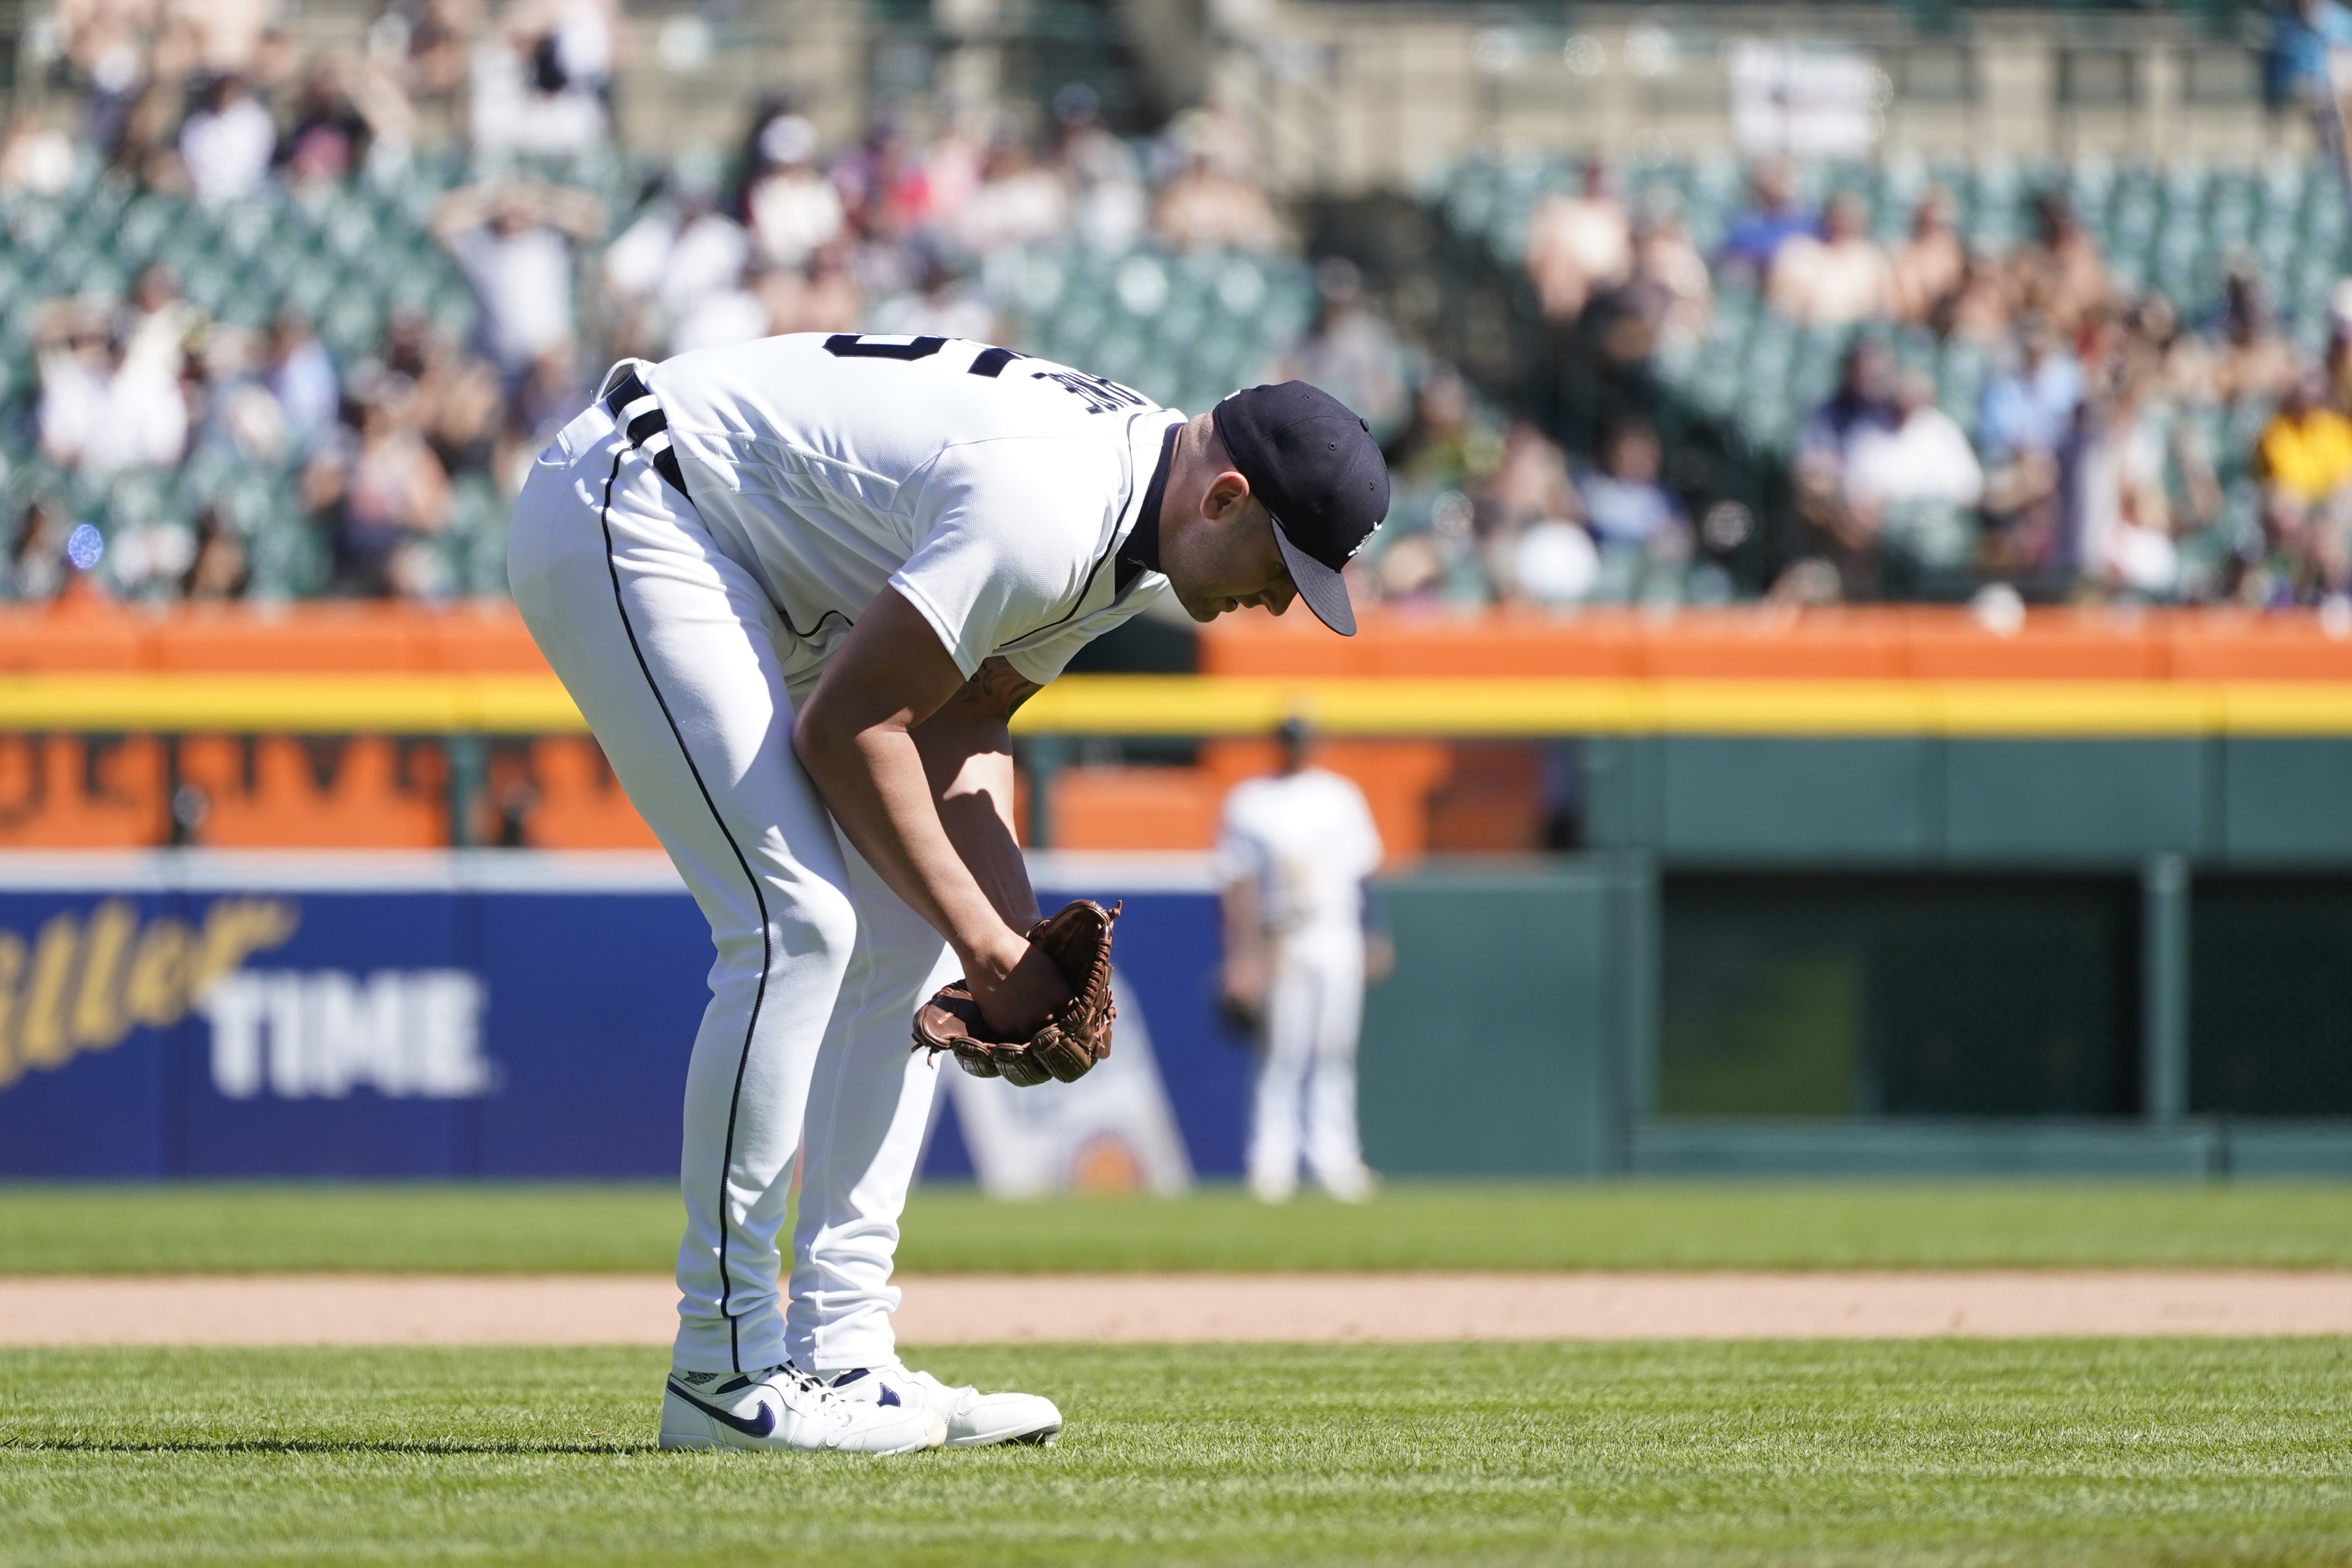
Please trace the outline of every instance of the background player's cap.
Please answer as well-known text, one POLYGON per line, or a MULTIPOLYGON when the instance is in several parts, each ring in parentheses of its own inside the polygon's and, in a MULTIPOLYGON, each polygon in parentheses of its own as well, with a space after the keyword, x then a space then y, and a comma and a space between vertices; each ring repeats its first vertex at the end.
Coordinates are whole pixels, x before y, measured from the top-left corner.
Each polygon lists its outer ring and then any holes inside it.
POLYGON ((1211 418, 1232 460, 1273 517, 1277 543, 1300 597, 1325 625, 1341 635, 1354 635, 1355 621, 1341 571, 1384 518, 1390 502, 1390 479, 1381 454, 1363 421, 1328 394, 1304 382, 1293 381, 1237 391, 1216 405, 1211 418))

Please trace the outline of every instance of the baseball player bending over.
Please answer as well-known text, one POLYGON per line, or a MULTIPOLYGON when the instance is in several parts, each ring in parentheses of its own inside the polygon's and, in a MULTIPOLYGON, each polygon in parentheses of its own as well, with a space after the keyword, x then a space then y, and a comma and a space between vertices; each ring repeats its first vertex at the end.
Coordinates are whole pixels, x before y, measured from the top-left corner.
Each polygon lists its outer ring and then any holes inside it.
POLYGON ((528 626, 710 921, 717 954, 685 1089, 680 1323, 660 1422, 662 1446, 905 1450, 1055 1437, 1063 1418, 1045 1397, 947 1387, 897 1358, 892 1258, 936 1083, 929 1057, 908 1048, 917 1003, 961 973, 992 1030, 1024 1038, 1070 996, 1051 955, 1026 940, 1040 915, 1013 831, 1008 717, 1085 645, 1168 591, 1199 621, 1252 604, 1280 613, 1297 596, 1337 632, 1354 630, 1340 569, 1386 512, 1389 478, 1364 426, 1328 395, 1298 382, 1245 390, 1192 420, 1105 379, 972 342, 833 334, 788 336, 614 367, 595 401, 541 455, 519 500, 509 542, 510 585, 528 626), (787 1304, 778 1240, 796 1155, 802 1181, 787 1304))

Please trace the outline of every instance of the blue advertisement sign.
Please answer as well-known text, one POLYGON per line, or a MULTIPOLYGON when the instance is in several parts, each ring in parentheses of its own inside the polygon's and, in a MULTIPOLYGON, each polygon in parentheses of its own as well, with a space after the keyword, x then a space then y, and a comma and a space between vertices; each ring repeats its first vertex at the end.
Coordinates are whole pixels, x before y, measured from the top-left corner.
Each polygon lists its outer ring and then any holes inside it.
MULTIPOLYGON (((488 851, 413 856, 201 855, 11 857, 0 868, 0 1176, 44 1178, 229 1177, 670 1177, 677 1170, 679 1097, 712 955, 706 925, 665 860, 640 856, 561 856, 488 851)), ((1219 943, 1215 900, 1198 874, 1041 858, 1040 897, 1125 898, 1120 969, 1143 1010, 1192 1169, 1205 1175, 1239 1173, 1250 1068, 1247 1052, 1217 1027, 1210 987, 1219 943)), ((934 1132, 926 1174, 968 1176, 970 1160, 950 1111, 934 1132)))

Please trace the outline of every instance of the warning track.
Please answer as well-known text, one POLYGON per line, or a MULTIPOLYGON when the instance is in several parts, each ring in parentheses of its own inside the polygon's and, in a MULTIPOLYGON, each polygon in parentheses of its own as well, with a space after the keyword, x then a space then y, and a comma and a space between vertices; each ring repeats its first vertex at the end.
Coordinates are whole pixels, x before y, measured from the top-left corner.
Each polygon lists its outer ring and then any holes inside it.
MULTIPOLYGON (((902 1278, 898 1335, 909 1344, 1054 1341, 1099 1342, 1391 1342, 1484 1341, 2352 1334, 2352 1271, 2021 1270, 1929 1272, 940 1276, 902 1278)), ((674 1325, 675 1288, 666 1277, 323 1275, 0 1278, 0 1345, 185 1345, 189 1346, 667 1343, 674 1325)))

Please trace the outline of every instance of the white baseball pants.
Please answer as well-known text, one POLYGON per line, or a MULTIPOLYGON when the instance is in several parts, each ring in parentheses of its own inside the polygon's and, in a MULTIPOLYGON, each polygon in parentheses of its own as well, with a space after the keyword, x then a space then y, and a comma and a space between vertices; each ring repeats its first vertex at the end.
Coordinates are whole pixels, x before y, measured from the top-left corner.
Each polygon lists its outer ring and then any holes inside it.
POLYGON ((1265 1047, 1257 1075, 1247 1166, 1252 1191, 1269 1202, 1288 1198, 1296 1189, 1302 1150, 1318 1181, 1337 1196, 1360 1197, 1370 1184, 1358 1130, 1356 1060, 1364 989, 1362 937, 1352 928, 1285 934, 1275 939, 1266 1004, 1265 1047))
POLYGON ((687 1075, 681 1179, 688 1225, 677 1259, 680 1320, 675 1362, 689 1371, 753 1370, 789 1359, 814 1373, 892 1360, 893 1256, 936 1085, 936 1068, 910 1047, 909 1021, 919 998, 952 974, 944 941, 885 887, 845 843, 791 748, 792 702, 782 680, 779 648, 790 636, 751 574, 720 551, 694 510, 593 407, 572 424, 533 469, 518 500, 508 549, 510 586, 529 629, 589 722, 627 795, 667 850, 710 924, 717 955, 687 1075), (788 1311, 779 1295, 779 1239, 796 1157, 802 1179, 788 1311))

